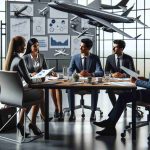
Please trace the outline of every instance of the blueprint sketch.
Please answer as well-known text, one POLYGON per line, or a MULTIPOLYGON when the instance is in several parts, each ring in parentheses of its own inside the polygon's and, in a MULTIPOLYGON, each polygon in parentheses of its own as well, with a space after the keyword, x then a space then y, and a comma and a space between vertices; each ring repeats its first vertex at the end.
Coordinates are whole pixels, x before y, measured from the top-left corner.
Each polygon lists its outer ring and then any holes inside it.
POLYGON ((33 35, 45 35, 45 17, 33 17, 33 35))

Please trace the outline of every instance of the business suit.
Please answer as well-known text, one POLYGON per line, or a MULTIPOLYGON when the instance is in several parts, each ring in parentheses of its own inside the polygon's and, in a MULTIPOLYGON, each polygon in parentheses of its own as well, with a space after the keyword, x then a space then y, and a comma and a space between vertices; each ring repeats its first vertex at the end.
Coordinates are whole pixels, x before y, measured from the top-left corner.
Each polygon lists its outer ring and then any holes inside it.
POLYGON ((31 58, 31 54, 24 55, 23 58, 25 62, 29 72, 31 73, 35 72, 39 72, 43 69, 47 69, 47 65, 45 60, 44 55, 39 53, 38 56, 39 65, 38 70, 35 70, 34 65, 33 67, 33 62, 31 58))
MULTIPOLYGON (((96 77, 103 76, 104 73, 98 56, 95 55, 90 53, 90 54, 87 58, 87 71, 92 74, 92 75, 96 77)), ((74 72, 75 70, 78 73, 80 73, 83 69, 81 55, 82 54, 78 54, 74 56, 73 56, 70 63, 69 70, 69 75, 71 76, 74 72)), ((71 111, 74 111, 75 107, 75 91, 71 89, 69 90, 68 91, 68 96, 69 106, 71 111)), ((91 103, 92 111, 95 111, 97 107, 98 95, 98 91, 92 91, 91 98, 91 103)))
MULTIPOLYGON (((117 67, 116 61, 115 58, 115 54, 111 54, 113 55, 109 55, 107 58, 106 64, 105 67, 105 71, 107 71, 113 73, 118 72, 126 74, 126 77, 129 77, 129 75, 128 75, 122 70, 118 68, 117 67)), ((123 66, 131 70, 135 71, 134 63, 133 62, 133 58, 130 56, 124 53, 123 52, 122 59, 122 66, 123 66)), ((107 90, 108 95, 113 106, 116 104, 116 100, 115 93, 119 94, 120 93, 122 92, 120 91, 107 90)))
MULTIPOLYGON (((130 101, 134 100, 133 95, 133 93, 129 92, 128 93, 124 93, 120 94, 115 106, 114 107, 111 111, 109 115, 109 120, 111 121, 115 124, 116 124, 120 117, 122 113, 125 108, 127 103, 132 102, 130 101)), ((150 81, 137 80, 136 83, 136 85, 142 87, 143 87, 148 89, 137 90, 136 93, 136 101, 150 102, 149 100, 150 94, 150 81)))
MULTIPOLYGON (((10 71, 17 71, 22 78, 27 82, 25 83, 32 84, 30 83, 35 82, 34 80, 33 82, 29 75, 29 73, 26 67, 24 60, 16 53, 14 53, 10 67, 10 71)), ((31 89, 27 87, 24 87, 24 96, 28 97, 28 99, 26 100, 34 99, 32 100, 37 99, 37 100, 42 97, 43 97, 44 93, 43 90, 39 89, 31 89)), ((41 80, 40 81, 41 83, 41 80)))
MULTIPOLYGON (((112 73, 118 72, 118 70, 115 59, 115 54, 111 54, 113 55, 109 55, 107 58, 105 67, 105 71, 108 71, 112 73)), ((124 53, 123 52, 122 61, 122 66, 123 66, 131 70, 135 71, 134 63, 133 62, 133 58, 130 56, 124 53)), ((126 73, 122 70, 120 70, 120 73, 126 73)))

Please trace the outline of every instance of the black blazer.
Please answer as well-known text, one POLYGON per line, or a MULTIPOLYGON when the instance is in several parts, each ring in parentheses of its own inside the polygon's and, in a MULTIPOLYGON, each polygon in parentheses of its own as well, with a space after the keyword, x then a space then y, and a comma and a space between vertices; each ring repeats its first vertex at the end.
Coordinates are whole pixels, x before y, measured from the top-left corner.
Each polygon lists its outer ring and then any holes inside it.
POLYGON ((16 53, 15 52, 12 58, 12 61, 10 67, 10 71, 17 71, 21 77, 23 77, 25 81, 29 84, 33 82, 32 81, 29 75, 29 73, 26 67, 24 60, 16 53))
POLYGON ((34 69, 32 60, 30 54, 24 55, 23 58, 26 64, 27 68, 29 72, 29 73, 38 72, 39 72, 43 69, 47 69, 47 65, 45 60, 44 55, 39 53, 39 62, 40 62, 39 66, 38 71, 34 71, 36 70, 34 69))
MULTIPOLYGON (((108 71, 112 73, 118 72, 115 59, 115 54, 111 54, 113 55, 109 55, 107 58, 105 67, 105 71, 108 71)), ((132 57, 126 54, 123 54, 123 58, 122 65, 123 66, 134 71, 135 71, 135 69, 133 59, 132 57)), ((124 73, 126 73, 122 70, 119 72, 124 73)))

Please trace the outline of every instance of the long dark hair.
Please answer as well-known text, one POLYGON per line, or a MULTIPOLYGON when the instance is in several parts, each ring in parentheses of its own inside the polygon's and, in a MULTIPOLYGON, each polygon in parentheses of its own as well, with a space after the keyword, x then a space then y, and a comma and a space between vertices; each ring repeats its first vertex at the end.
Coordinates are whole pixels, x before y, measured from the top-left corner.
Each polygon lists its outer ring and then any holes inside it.
POLYGON ((39 43, 37 39, 36 38, 32 38, 28 41, 27 46, 27 48, 25 54, 24 55, 30 54, 31 52, 31 46, 35 44, 35 43, 39 43))

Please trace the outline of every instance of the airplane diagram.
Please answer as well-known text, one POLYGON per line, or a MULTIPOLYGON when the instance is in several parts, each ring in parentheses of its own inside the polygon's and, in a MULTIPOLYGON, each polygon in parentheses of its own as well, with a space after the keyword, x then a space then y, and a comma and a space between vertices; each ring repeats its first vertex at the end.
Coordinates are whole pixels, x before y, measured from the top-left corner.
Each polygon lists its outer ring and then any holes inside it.
POLYGON ((127 16, 130 12, 132 10, 133 6, 124 12, 123 13, 122 15, 116 14, 102 10, 99 7, 99 5, 95 5, 95 8, 93 9, 94 4, 100 3, 99 2, 99 0, 96 0, 92 2, 92 5, 90 4, 86 6, 85 6, 78 4, 66 2, 58 1, 50 2, 49 1, 48 6, 58 10, 73 14, 77 16, 82 18, 87 19, 89 20, 89 24, 96 26, 99 25, 99 27, 107 27, 109 30, 109 28, 113 31, 117 32, 120 34, 129 38, 131 38, 135 39, 139 37, 139 35, 135 37, 133 37, 125 32, 118 28, 114 25, 111 23, 133 23, 136 21, 146 27, 148 26, 144 24, 144 23, 139 20, 139 16, 136 18, 131 17, 127 17, 127 16))
POLYGON ((54 56, 63 55, 68 56, 70 54, 66 53, 65 47, 64 49, 56 49, 55 52, 54 56))
POLYGON ((14 12, 14 15, 18 17, 19 16, 24 14, 22 12, 28 8, 28 6, 26 5, 24 6, 20 9, 14 12))
POLYGON ((46 16, 46 15, 48 12, 48 7, 47 6, 42 9, 38 9, 40 15, 45 16, 46 16))

